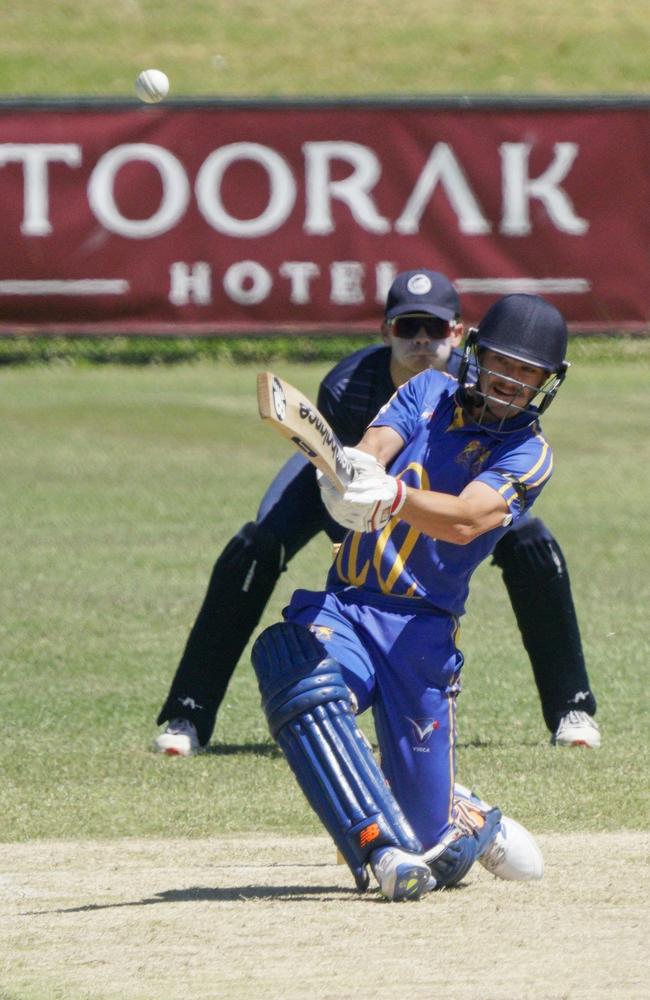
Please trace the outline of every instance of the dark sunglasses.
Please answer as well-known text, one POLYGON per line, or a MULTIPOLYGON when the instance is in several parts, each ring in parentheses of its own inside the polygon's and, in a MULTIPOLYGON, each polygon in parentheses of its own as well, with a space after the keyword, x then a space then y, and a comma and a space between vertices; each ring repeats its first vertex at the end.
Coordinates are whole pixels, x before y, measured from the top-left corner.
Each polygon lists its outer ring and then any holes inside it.
POLYGON ((439 339, 447 336, 449 332, 449 322, 438 317, 419 314, 421 315, 407 315, 398 317, 391 322, 391 330, 396 337, 403 339, 413 339, 423 327, 428 337, 439 339))

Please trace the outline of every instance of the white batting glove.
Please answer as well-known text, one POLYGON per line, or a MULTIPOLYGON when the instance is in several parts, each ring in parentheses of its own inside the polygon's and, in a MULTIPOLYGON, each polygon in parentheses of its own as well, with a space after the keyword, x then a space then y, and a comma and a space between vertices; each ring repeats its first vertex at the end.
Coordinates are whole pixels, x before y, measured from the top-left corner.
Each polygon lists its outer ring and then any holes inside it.
POLYGON ((330 515, 341 525, 352 530, 365 532, 378 530, 400 511, 406 499, 406 488, 402 481, 386 474, 381 468, 373 473, 369 468, 354 478, 343 495, 339 494, 329 480, 319 472, 317 476, 323 502, 330 515))
POLYGON ((355 521, 354 530, 369 531, 379 530, 394 516, 399 513, 406 499, 406 487, 402 481, 383 472, 372 474, 368 473, 361 477, 353 479, 342 498, 346 506, 350 519, 355 521))
POLYGON ((342 448, 353 467, 355 479, 367 474, 374 474, 384 471, 384 467, 375 456, 353 447, 346 447, 342 448))
MULTIPOLYGON (((346 527, 350 527, 346 520, 345 507, 342 494, 337 491, 330 481, 320 470, 316 470, 317 481, 319 486, 323 502, 330 515, 339 523, 346 527)), ((358 482, 360 478, 383 473, 385 469, 373 455, 349 446, 342 449, 353 467, 353 481, 358 482)))

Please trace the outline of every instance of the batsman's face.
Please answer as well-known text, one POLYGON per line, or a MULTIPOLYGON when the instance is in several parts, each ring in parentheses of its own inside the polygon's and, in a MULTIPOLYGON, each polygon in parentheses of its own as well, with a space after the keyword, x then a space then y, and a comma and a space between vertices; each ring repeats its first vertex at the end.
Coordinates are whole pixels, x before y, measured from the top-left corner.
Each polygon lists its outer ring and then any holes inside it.
POLYGON ((548 373, 542 368, 498 353, 489 349, 484 349, 480 355, 480 389, 487 401, 487 408, 494 418, 499 420, 512 418, 526 408, 536 395, 539 388, 548 379, 548 373))
POLYGON ((402 372, 403 381, 429 368, 444 370, 448 362, 452 350, 460 344, 463 334, 463 323, 439 321, 436 325, 429 322, 418 325, 417 321, 411 324, 414 331, 409 337, 398 336, 399 324, 385 323, 382 329, 384 341, 391 349, 391 367, 402 372))

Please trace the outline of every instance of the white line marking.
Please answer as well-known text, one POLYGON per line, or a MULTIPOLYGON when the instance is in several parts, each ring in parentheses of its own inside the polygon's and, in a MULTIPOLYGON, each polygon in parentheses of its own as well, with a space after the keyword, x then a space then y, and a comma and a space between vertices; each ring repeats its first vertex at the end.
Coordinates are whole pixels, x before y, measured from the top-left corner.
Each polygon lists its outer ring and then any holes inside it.
POLYGON ((92 279, 47 280, 35 279, 37 280, 0 280, 0 295, 40 296, 45 295, 73 295, 82 296, 105 295, 122 295, 129 291, 130 286, 128 280, 118 279, 110 280, 92 279))
POLYGON ((455 284, 460 293, 501 294, 520 293, 537 294, 541 293, 584 294, 591 290, 590 280, 578 278, 555 278, 537 279, 528 277, 511 279, 505 278, 487 278, 483 279, 465 278, 458 279, 455 284))

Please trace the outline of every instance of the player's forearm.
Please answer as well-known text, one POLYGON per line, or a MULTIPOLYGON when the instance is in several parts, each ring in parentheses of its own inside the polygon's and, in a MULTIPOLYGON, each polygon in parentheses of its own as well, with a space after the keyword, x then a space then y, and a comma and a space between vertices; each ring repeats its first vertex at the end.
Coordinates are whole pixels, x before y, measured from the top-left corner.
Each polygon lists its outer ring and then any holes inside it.
POLYGON ((464 545, 489 530, 501 525, 507 512, 507 507, 498 498, 493 502, 491 498, 454 496, 449 494, 407 487, 405 501, 399 515, 401 519, 424 534, 437 539, 455 544, 464 545))
POLYGON ((404 442, 400 435, 391 427, 387 426, 369 427, 356 447, 360 450, 373 455, 385 468, 404 446, 404 442))

